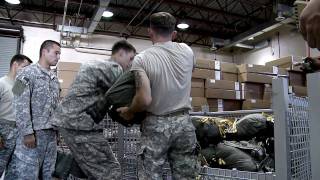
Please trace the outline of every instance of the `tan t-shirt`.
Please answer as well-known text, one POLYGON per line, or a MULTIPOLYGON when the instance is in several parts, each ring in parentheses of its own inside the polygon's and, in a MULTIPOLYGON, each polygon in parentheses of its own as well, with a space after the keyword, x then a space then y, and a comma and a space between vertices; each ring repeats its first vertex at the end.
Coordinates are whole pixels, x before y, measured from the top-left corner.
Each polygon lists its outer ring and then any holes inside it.
POLYGON ((13 99, 14 97, 12 92, 12 88, 14 84, 14 80, 11 79, 7 76, 3 76, 5 77, 0 78, 0 121, 4 120, 11 121, 15 121, 15 116, 13 104, 13 99))
POLYGON ((147 75, 150 81, 152 98, 151 104, 146 111, 156 115, 162 115, 182 109, 191 109, 190 99, 191 79, 194 62, 194 55, 192 49, 187 45, 183 43, 177 43, 169 41, 164 43, 156 43, 156 44, 137 55, 133 61, 131 71, 144 71, 147 75))

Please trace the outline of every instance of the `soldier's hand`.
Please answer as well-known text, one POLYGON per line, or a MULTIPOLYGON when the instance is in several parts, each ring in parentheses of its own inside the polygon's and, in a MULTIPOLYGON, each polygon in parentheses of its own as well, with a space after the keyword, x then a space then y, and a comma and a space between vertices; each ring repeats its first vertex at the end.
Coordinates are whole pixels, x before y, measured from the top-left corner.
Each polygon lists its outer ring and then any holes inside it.
POLYGON ((36 146, 36 140, 34 134, 28 134, 30 135, 25 135, 24 138, 24 145, 29 148, 35 148, 36 146))
POLYGON ((0 150, 4 149, 5 143, 4 139, 0 136, 0 150))
POLYGON ((304 38, 308 43, 311 48, 320 48, 320 38, 319 34, 320 30, 320 1, 318 0, 314 0, 310 1, 302 12, 300 16, 300 30, 304 38))
POLYGON ((130 120, 133 119, 134 115, 135 114, 131 112, 129 108, 130 107, 121 107, 117 109, 117 113, 118 112, 120 113, 120 117, 121 117, 126 120, 130 120))

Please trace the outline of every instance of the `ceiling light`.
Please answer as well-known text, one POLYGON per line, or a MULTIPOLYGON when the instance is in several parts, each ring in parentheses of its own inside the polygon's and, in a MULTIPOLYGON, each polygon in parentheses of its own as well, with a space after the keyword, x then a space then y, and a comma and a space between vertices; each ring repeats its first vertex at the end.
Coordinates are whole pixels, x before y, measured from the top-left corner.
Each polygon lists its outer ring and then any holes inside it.
POLYGON ((254 40, 254 37, 250 37, 250 38, 247 39, 249 40, 254 40))
POLYGON ((8 3, 13 4, 20 4, 20 0, 4 0, 8 3))
POLYGON ((189 25, 185 23, 180 23, 176 26, 180 29, 185 29, 189 28, 189 25))
POLYGON ((113 16, 113 13, 110 11, 104 11, 102 16, 105 17, 107 17, 108 18, 113 16))

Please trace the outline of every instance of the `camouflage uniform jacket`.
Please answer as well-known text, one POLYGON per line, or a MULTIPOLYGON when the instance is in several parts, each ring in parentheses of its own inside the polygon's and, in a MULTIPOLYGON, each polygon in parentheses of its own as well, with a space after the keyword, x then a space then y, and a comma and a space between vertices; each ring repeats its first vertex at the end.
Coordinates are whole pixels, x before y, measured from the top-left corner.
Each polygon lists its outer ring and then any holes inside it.
POLYGON ((52 114, 56 107, 58 103, 59 97, 59 82, 57 76, 52 72, 42 67, 37 63, 26 67, 18 73, 13 89, 14 97, 14 103, 16 115, 16 123, 18 128, 19 134, 23 136, 34 133, 34 130, 51 129, 52 127, 51 120, 52 122, 52 114))
POLYGON ((120 65, 114 61, 110 60, 108 61, 96 61, 85 64, 81 66, 79 71, 66 96, 61 102, 58 106, 55 112, 54 125, 64 128, 68 129, 81 130, 90 130, 101 129, 101 127, 94 123, 94 122, 90 115, 87 114, 86 110, 95 104, 95 103, 103 98, 105 93, 122 73, 123 71, 120 65))

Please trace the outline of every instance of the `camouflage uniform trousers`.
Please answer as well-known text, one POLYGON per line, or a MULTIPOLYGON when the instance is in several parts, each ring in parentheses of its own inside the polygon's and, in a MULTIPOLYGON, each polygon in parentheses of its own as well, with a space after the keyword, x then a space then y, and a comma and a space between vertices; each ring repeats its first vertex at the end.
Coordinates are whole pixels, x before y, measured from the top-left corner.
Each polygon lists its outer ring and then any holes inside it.
POLYGON ((35 180, 39 177, 43 180, 52 180, 52 174, 54 171, 57 153, 57 148, 56 131, 49 129, 46 130, 39 130, 35 131, 36 144, 36 148, 29 148, 24 145, 23 140, 23 136, 18 135, 15 152, 14 151, 14 156, 13 160, 16 166, 17 180, 35 180))
POLYGON ((17 132, 15 126, 16 125, 8 124, 7 123, 2 125, 0 131, 0 135, 4 140, 5 147, 2 149, 0 149, 0 177, 3 173, 5 169, 6 173, 6 178, 4 179, 15 179, 14 176, 14 167, 12 159, 13 154, 15 147, 17 135, 17 132))
POLYGON ((67 145, 70 148, 72 155, 78 164, 82 171, 87 175, 89 180, 93 179, 100 180, 116 180, 120 179, 121 174, 121 170, 120 165, 118 161, 113 153, 109 144, 107 140, 104 136, 102 131, 81 131, 59 128, 59 132, 67 145))
POLYGON ((162 179, 163 174, 162 169, 166 161, 168 161, 171 169, 172 179, 177 180, 194 180, 198 175, 200 168, 200 162, 198 161, 196 149, 197 143, 195 129, 188 114, 180 114, 182 115, 170 116, 148 116, 143 122, 141 126, 141 137, 140 148, 138 152, 139 162, 139 167, 138 174, 140 180, 149 179, 155 180, 162 179))

